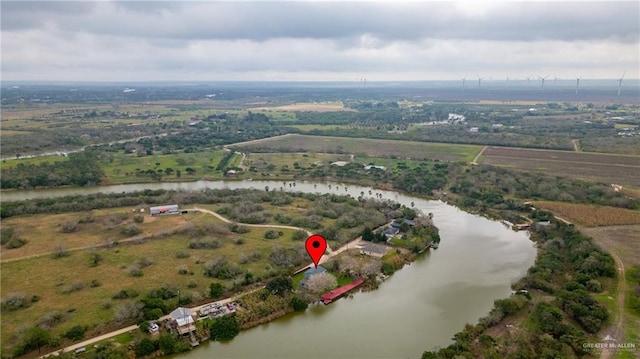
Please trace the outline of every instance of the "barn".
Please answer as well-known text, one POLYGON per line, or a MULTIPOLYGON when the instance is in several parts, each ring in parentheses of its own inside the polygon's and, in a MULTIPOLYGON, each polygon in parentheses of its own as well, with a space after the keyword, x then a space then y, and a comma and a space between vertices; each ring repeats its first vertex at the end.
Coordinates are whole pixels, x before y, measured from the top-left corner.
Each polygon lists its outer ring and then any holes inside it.
POLYGON ((172 204, 174 205, 169 205, 150 207, 149 211, 150 215, 154 216, 155 215, 177 214, 179 213, 179 206, 176 204, 172 204))

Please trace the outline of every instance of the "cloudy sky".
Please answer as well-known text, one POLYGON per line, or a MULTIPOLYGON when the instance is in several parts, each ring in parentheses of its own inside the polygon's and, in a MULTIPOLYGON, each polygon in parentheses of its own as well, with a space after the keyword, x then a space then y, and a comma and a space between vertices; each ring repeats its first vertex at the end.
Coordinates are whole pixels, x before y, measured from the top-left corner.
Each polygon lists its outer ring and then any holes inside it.
POLYGON ((411 80, 439 80, 483 77, 497 79, 545 76, 564 78, 619 78, 625 70, 625 78, 640 78, 640 1, 612 2, 531 2, 521 1, 403 2, 253 1, 249 2, 117 1, 1 1, 1 80, 86 81, 255 80, 302 81, 411 80))

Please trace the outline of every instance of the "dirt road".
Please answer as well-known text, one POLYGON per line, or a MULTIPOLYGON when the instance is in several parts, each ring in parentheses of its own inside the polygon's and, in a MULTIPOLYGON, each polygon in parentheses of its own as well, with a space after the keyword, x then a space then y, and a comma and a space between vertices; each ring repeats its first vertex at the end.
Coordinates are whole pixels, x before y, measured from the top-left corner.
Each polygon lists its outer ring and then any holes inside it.
POLYGON ((479 163, 477 162, 484 152, 488 147, 489 146, 484 146, 471 163, 471 164, 476 165, 479 163))
MULTIPOLYGON (((297 230, 302 230, 306 232, 308 236, 311 236, 313 233, 304 229, 304 228, 292 226, 271 224, 247 224, 238 222, 238 224, 249 227, 266 228, 277 228, 297 230)), ((222 221, 226 223, 236 223, 224 217, 213 211, 196 207, 191 208, 186 211, 193 211, 205 213, 212 215, 216 217, 222 221)))
POLYGON ((283 135, 282 135, 270 137, 259 139, 242 142, 232 143, 233 144, 224 145, 225 148, 233 146, 242 145, 254 144, 258 143, 286 137, 294 135, 292 134, 285 134, 283 135))
MULTIPOLYGON (((612 337, 615 341, 615 343, 621 343, 623 339, 624 333, 623 327, 624 323, 624 310, 626 290, 626 286, 625 269, 624 264, 617 254, 609 249, 608 251, 613 257, 618 267, 618 272, 617 305, 618 312, 617 314, 618 318, 615 324, 603 331, 608 336, 612 337)), ((603 349, 600 356, 600 359, 610 359, 615 353, 615 351, 611 351, 607 349, 603 349)))

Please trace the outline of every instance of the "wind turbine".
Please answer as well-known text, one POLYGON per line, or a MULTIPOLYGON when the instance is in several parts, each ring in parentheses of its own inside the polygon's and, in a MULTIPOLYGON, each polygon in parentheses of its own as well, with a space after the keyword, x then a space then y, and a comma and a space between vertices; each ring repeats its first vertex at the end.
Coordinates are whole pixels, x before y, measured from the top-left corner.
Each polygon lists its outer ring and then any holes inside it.
POLYGON ((543 77, 539 77, 541 80, 541 92, 544 92, 544 84, 546 79, 549 75, 548 73, 547 75, 543 77))
POLYGON ((507 89, 509 85, 509 76, 507 76, 506 79, 506 85, 505 85, 507 89))
POLYGON ((627 71, 623 72, 623 73, 621 77, 618 81, 618 90, 617 95, 620 96, 621 92, 621 88, 624 76, 625 76, 626 72, 627 71))
POLYGON ((554 75, 554 90, 556 90, 556 86, 557 82, 558 79, 556 75, 554 75))
POLYGON ((530 85, 530 77, 526 77, 527 85, 528 88, 530 85))
POLYGON ((465 74, 465 77, 462 78, 462 87, 464 91, 465 88, 466 76, 465 74))
POLYGON ((576 88, 575 93, 578 94, 579 85, 580 81, 580 79, 578 76, 576 79, 576 88))
POLYGON ((479 89, 481 85, 481 81, 485 78, 481 78, 478 74, 478 87, 479 89))

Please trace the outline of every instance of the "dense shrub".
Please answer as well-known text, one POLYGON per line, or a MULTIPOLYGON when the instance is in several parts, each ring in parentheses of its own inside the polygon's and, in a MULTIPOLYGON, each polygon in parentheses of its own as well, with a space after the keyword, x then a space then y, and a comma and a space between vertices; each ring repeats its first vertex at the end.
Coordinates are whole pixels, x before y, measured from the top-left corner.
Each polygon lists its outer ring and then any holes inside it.
POLYGON ((139 234, 143 232, 142 231, 139 227, 134 224, 130 224, 122 228, 121 233, 129 237, 131 237, 139 234))
POLYGON ((4 310, 14 310, 28 307, 30 304, 29 299, 28 301, 25 292, 14 292, 12 293, 8 293, 2 300, 1 308, 4 310))
POLYGON ((64 337, 69 339, 73 341, 77 341, 82 339, 84 337, 86 329, 85 327, 78 325, 76 325, 65 332, 64 337))

